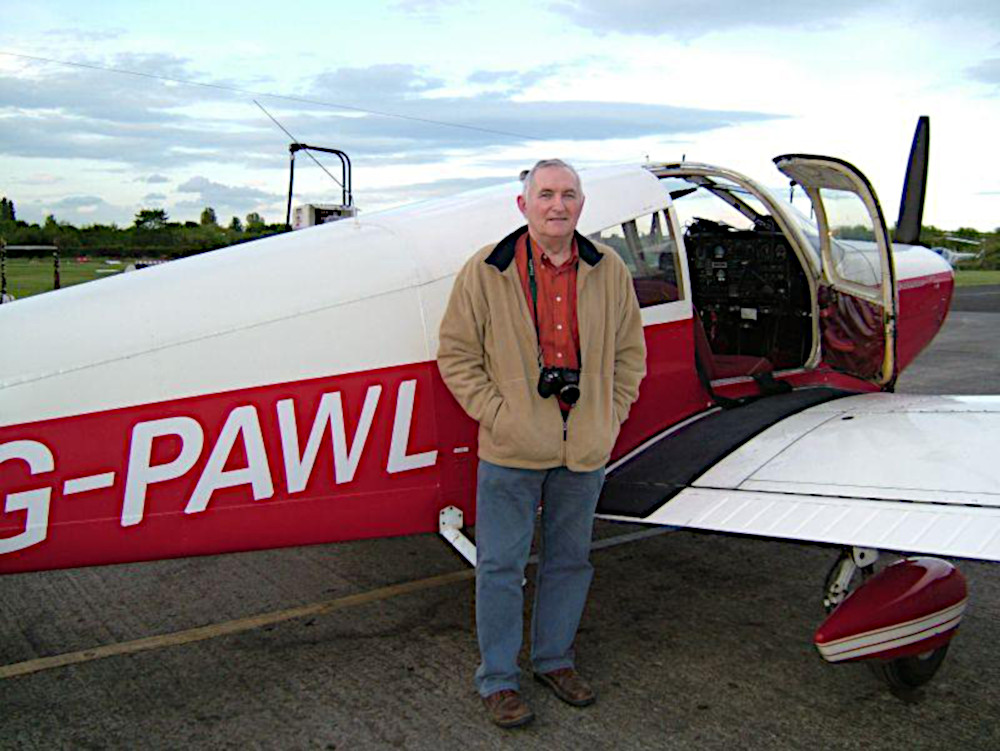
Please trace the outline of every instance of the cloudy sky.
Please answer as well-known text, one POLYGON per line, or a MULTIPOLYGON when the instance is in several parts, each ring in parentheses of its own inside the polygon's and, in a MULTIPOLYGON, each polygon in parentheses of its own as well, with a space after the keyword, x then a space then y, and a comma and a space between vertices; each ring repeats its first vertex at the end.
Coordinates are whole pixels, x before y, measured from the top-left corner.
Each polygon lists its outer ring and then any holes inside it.
MULTIPOLYGON (((769 160, 781 153, 808 152, 839 156, 862 168, 879 191, 890 223, 895 219, 910 141, 918 115, 931 115, 931 177, 924 222, 944 227, 1000 227, 1000 4, 994 0, 825 0, 617 0, 504 0, 388 0, 263 3, 98 0, 95 4, 38 0, 5 14, 0 34, 0 193, 14 199, 20 218, 39 222, 47 213, 76 224, 113 221, 127 226, 139 208, 165 208, 174 220, 197 219, 203 206, 212 206, 221 220, 257 210, 269 221, 284 220, 289 139, 252 101, 256 99, 301 142, 344 149, 354 161, 355 202, 365 212, 508 180, 539 157, 561 156, 582 166, 687 159, 730 166, 779 189, 785 184, 769 160)), ((317 167, 298 157, 296 201, 336 202, 341 189, 317 167)), ((336 158, 322 160, 339 177, 336 158)))

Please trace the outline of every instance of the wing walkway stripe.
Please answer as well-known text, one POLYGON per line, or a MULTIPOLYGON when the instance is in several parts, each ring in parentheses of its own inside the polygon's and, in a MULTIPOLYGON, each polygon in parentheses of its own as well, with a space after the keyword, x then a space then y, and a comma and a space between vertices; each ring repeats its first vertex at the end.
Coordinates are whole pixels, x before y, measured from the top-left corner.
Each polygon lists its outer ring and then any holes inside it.
MULTIPOLYGON (((388 586, 360 593, 291 608, 164 634, 111 644, 0 666, 0 681, 52 669, 74 665, 104 658, 183 645, 258 629, 266 626, 306 617, 325 614, 392 598, 397 596, 440 587, 474 578, 476 570, 470 568, 448 573, 388 586)), ((667 527, 619 535, 594 542, 591 549, 598 550, 670 532, 674 529, 667 527)), ((536 557, 532 556, 531 563, 536 562, 536 557)))

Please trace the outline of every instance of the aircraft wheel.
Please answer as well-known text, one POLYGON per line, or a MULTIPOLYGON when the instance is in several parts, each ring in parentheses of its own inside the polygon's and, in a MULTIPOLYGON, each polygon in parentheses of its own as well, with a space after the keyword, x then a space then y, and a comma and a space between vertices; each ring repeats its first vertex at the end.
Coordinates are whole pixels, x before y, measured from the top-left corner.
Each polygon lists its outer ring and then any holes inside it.
POLYGON ((945 659, 950 643, 941 647, 916 656, 905 657, 887 661, 872 661, 868 663, 873 673, 887 684, 891 689, 915 689, 927 683, 936 673, 945 659))
MULTIPOLYGON (((946 643, 941 647, 920 654, 888 660, 871 659, 866 662, 871 671, 892 690, 911 690, 921 687, 932 679, 945 659, 950 643, 946 643)), ((832 612, 852 592, 885 565, 887 561, 884 556, 877 562, 861 567, 854 565, 851 550, 844 550, 828 573, 824 585, 824 605, 827 613, 832 612)))

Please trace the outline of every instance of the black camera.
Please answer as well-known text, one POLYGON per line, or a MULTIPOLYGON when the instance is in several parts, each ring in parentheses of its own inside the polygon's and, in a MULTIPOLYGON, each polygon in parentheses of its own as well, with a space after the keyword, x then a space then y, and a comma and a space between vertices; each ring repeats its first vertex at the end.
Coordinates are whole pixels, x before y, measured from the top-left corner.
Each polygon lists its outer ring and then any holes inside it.
POLYGON ((539 395, 545 398, 555 395, 564 403, 570 405, 575 404, 580 396, 580 371, 576 369, 557 367, 546 367, 541 370, 537 388, 539 395))

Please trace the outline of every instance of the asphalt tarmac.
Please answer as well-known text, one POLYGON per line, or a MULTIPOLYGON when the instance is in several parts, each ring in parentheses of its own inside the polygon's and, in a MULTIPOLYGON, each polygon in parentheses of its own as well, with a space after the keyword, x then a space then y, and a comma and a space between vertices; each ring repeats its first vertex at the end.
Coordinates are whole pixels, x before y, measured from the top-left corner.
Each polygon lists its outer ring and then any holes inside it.
MULTIPOLYGON (((906 696, 894 696, 861 665, 827 666, 811 647, 812 632, 823 618, 821 585, 837 551, 820 546, 687 532, 670 532, 595 551, 596 576, 578 643, 578 665, 599 689, 599 702, 586 710, 567 707, 525 676, 523 688, 538 717, 529 727, 505 732, 488 724, 470 681, 477 659, 473 628, 472 581, 465 576, 401 593, 383 588, 465 569, 459 557, 433 535, 173 561, 0 577, 0 666, 176 632, 330 600, 340 608, 218 635, 210 627, 207 638, 95 659, 0 680, 0 749, 116 748, 407 749, 804 749, 1000 749, 1000 666, 995 625, 1000 617, 1000 573, 994 564, 960 562, 972 595, 965 622, 938 677, 924 689, 906 696)), ((900 379, 901 393, 1000 393, 1000 288, 961 290, 941 335, 900 379)), ((600 539, 633 533, 642 528, 600 523, 600 539)))
POLYGON ((965 312, 1000 312, 1000 285, 985 285, 961 288, 956 290, 952 303, 951 310, 965 312))

